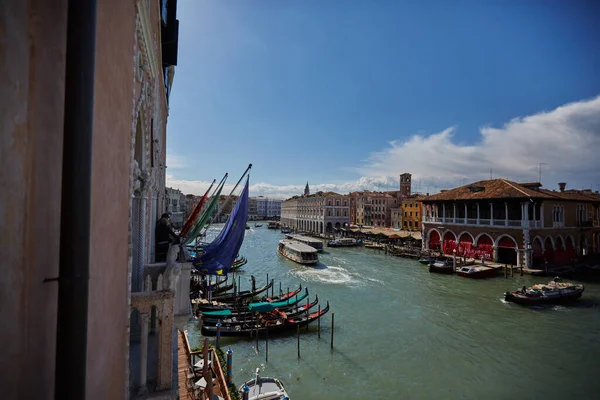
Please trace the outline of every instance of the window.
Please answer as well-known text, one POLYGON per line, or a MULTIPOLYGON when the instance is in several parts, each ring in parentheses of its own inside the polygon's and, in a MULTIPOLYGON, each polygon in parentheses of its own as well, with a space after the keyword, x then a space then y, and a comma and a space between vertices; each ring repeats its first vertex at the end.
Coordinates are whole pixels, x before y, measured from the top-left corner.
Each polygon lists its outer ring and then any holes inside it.
POLYGON ((404 214, 404 218, 405 217, 409 216, 406 214, 408 214, 405 210, 404 214))
POLYGON ((413 212, 411 210, 410 214, 411 218, 413 216, 413 212))
POLYGON ((340 205, 340 201, 338 199, 336 202, 336 206, 339 206, 340 205))
POLYGON ((347 206, 347 202, 345 199, 343 204, 345 205, 343 206, 347 206))
POLYGON ((416 211, 415 216, 418 217, 419 215, 418 211, 417 213, 416 211))
POLYGON ((345 209, 343 215, 345 217, 347 216, 347 212, 345 209))

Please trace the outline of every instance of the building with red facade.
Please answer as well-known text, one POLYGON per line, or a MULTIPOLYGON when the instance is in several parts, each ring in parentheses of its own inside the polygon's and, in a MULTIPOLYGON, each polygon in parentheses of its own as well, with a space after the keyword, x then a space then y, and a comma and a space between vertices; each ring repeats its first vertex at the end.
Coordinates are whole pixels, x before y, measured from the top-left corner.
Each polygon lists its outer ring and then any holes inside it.
POLYGON ((600 253, 600 195, 590 190, 565 190, 566 184, 560 184, 558 191, 543 189, 540 183, 516 183, 501 178, 477 182, 433 195, 423 200, 423 249, 440 249, 446 254, 455 254, 480 259, 532 268, 547 265, 567 264, 574 259, 600 253))

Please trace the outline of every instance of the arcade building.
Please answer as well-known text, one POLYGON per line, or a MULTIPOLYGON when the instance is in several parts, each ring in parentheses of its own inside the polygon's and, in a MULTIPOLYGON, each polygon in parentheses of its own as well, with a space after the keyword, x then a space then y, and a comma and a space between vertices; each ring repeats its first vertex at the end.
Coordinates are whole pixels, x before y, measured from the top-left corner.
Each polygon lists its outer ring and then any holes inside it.
POLYGON ((566 183, 559 183, 559 191, 543 189, 540 182, 518 183, 502 179, 494 179, 477 182, 433 195, 423 199, 423 215, 422 226, 423 248, 442 250, 444 254, 485 260, 505 264, 534 268, 563 264, 600 254, 600 194, 591 190, 566 190, 566 183))

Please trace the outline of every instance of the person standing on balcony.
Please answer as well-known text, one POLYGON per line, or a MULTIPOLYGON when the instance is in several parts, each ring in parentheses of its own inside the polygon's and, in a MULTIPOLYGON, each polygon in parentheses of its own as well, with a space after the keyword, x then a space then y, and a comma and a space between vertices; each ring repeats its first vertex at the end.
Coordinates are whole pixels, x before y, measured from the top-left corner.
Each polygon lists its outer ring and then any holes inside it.
POLYGON ((155 246, 156 262, 166 261, 166 258, 169 247, 172 243, 179 243, 179 238, 172 229, 172 226, 169 213, 164 213, 158 221, 156 225, 155 238, 155 246))

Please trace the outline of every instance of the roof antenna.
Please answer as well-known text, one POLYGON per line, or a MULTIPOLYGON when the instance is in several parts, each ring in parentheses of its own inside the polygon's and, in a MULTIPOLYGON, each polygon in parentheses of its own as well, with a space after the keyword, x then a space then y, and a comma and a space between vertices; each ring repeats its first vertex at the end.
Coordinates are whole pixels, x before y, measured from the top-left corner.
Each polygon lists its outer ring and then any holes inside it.
POLYGON ((490 168, 490 180, 494 179, 492 177, 492 168, 490 168))

